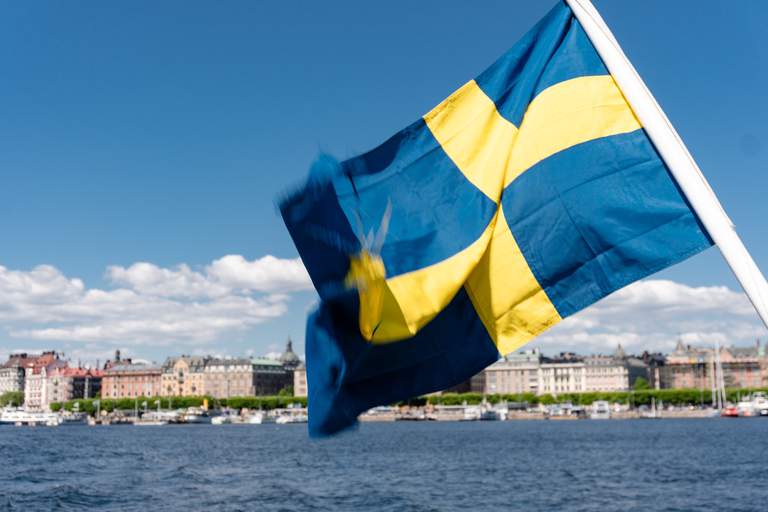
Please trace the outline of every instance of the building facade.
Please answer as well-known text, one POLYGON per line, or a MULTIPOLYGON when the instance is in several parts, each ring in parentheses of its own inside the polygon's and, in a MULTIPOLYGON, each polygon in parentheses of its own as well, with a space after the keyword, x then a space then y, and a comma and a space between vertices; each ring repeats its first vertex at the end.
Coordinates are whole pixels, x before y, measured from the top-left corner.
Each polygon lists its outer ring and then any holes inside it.
POLYGON ((37 357, 31 362, 27 364, 25 369, 24 386, 24 407, 33 410, 38 410, 46 408, 51 401, 49 394, 48 377, 51 372, 59 368, 64 368, 68 366, 67 362, 61 358, 61 355, 53 351, 48 351, 37 357))
POLYGON ((167 359, 161 368, 161 396, 201 396, 206 394, 205 385, 205 364, 212 358, 207 357, 193 356, 188 356, 184 355, 179 357, 172 357, 167 359))
POLYGON ((288 340, 285 350, 278 359, 259 357, 249 359, 243 358, 221 358, 193 356, 182 356, 167 359, 160 369, 160 396, 210 396, 216 398, 226 398, 240 396, 276 395, 281 392, 290 391, 294 385, 294 372, 301 364, 301 359, 292 351, 292 342, 288 340))
POLYGON ((118 359, 116 363, 108 365, 103 374, 101 390, 101 397, 115 399, 121 398, 154 397, 161 396, 161 377, 162 371, 160 366, 149 364, 134 363, 129 360, 123 362, 118 359))
POLYGON ((306 366, 302 363, 294 370, 293 375, 293 386, 294 396, 299 397, 308 397, 308 391, 306 366))
POLYGON ((286 369, 280 361, 267 358, 253 358, 251 361, 253 372, 253 394, 257 396, 263 396, 276 395, 283 390, 287 390, 293 386, 294 382, 293 370, 286 369))
POLYGON ((206 360, 203 371, 204 375, 204 386, 205 394, 217 398, 226 398, 238 396, 249 396, 254 394, 254 379, 251 361, 245 358, 211 358, 206 360))
POLYGON ((507 355, 488 367, 482 373, 483 377, 483 387, 482 392, 490 394, 520 394, 529 393, 538 394, 539 388, 539 373, 541 361, 541 354, 539 349, 530 349, 507 355))
POLYGON ((54 402, 62 402, 77 399, 88 399, 100 396, 103 374, 102 370, 81 368, 60 367, 51 369, 47 374, 46 392, 41 404, 42 409, 47 409, 54 402))
POLYGON ((520 394, 531 393, 540 395, 547 394, 578 393, 596 391, 625 391, 631 389, 636 379, 640 377, 648 379, 648 366, 642 358, 627 356, 620 344, 613 355, 578 356, 572 353, 562 353, 555 357, 544 357, 538 349, 523 350, 505 357, 483 370, 484 385, 482 392, 489 394, 520 394))
MULTIPOLYGON (((667 387, 674 388, 703 389, 711 389, 714 384, 715 369, 718 356, 714 347, 698 347, 684 344, 678 340, 675 350, 667 356, 664 368, 664 380, 667 387)), ((719 358, 722 369, 724 383, 727 388, 750 388, 763 386, 766 382, 766 361, 765 346, 757 341, 754 347, 720 347, 719 352, 719 358)))
POLYGON ((580 393, 586 391, 587 386, 584 359, 576 354, 570 353, 562 353, 558 356, 550 358, 542 358, 542 362, 539 369, 539 394, 547 394, 556 395, 564 393, 580 393))
POLYGON ((25 368, 34 362, 37 356, 30 356, 24 352, 11 355, 7 361, 0 367, 0 394, 8 392, 24 392, 25 368))

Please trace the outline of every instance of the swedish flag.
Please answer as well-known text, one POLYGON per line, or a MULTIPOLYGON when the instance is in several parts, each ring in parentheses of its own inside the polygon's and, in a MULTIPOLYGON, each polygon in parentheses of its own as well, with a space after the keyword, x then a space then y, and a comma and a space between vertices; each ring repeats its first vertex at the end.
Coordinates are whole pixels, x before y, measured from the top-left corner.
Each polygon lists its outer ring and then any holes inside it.
POLYGON ((306 186, 280 204, 284 219, 322 301, 308 320, 306 344, 311 434, 331 434, 354 423, 358 414, 373 406, 391 403, 459 383, 555 324, 618 289, 688 257, 713 244, 570 8, 561 2, 518 43, 478 77, 466 83, 428 113, 372 151, 337 164, 327 159, 317 163, 306 186))

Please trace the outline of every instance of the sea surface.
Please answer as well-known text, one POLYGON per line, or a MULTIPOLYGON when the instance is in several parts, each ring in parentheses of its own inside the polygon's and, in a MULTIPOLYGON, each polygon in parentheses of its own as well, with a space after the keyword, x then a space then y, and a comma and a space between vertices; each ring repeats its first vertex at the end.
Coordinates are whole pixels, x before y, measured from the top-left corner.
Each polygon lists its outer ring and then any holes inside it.
POLYGON ((140 511, 283 511, 306 510, 353 511, 478 511, 482 510, 571 511, 768 511, 768 419, 462 422, 408 422, 367 424, 337 437, 321 440, 308 440, 305 425, 210 425, 143 427, 126 426, 98 427, 76 426, 52 428, 0 426, 0 510, 37 511, 61 510, 140 511))

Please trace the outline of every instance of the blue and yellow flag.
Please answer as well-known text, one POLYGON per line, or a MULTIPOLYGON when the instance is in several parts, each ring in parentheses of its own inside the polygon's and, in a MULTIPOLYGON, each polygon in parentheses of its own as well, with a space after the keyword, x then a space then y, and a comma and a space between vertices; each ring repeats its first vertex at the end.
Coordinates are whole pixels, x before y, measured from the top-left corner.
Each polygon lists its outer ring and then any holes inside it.
POLYGON ((304 188, 281 203, 283 217, 322 301, 307 323, 306 350, 311 434, 330 434, 353 424, 360 413, 376 405, 388 404, 455 385, 527 342, 555 324, 626 285, 697 253, 713 244, 568 5, 561 2, 520 41, 488 69, 459 88, 427 114, 368 153, 337 163, 327 158, 316 163, 304 188))

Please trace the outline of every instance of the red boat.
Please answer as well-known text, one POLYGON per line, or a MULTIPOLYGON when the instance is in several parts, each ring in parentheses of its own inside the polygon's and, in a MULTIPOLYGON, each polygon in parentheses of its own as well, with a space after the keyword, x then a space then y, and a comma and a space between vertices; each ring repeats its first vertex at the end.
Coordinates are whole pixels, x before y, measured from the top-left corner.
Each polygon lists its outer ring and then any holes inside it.
POLYGON ((738 408, 734 406, 728 406, 722 410, 721 415, 723 417, 739 417, 739 415, 738 408))

